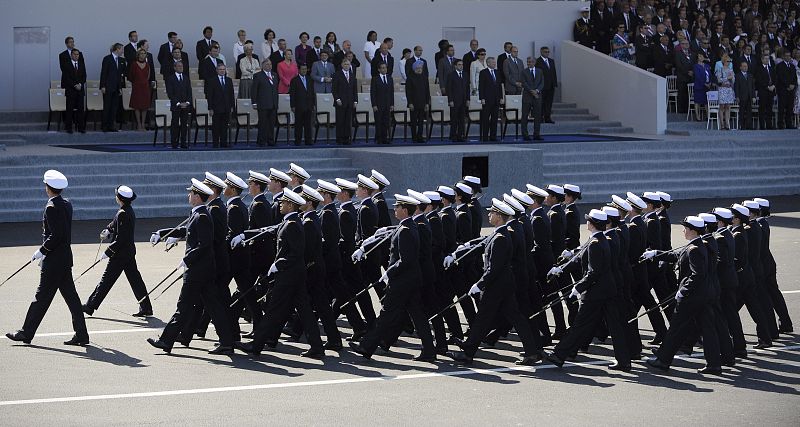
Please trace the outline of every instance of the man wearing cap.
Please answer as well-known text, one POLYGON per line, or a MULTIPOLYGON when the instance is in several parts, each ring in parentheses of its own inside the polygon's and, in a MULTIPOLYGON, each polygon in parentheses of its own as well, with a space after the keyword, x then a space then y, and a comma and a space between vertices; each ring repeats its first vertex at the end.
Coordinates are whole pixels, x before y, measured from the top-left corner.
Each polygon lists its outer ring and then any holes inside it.
POLYGON ((768 219, 770 215, 770 205, 768 199, 758 198, 752 199, 759 204, 759 213, 757 221, 762 227, 762 261, 764 272, 764 283, 772 303, 775 312, 778 316, 780 325, 779 330, 780 333, 793 333, 792 321, 789 315, 783 295, 780 291, 777 281, 777 266, 773 256, 769 247, 770 239, 770 227, 768 219))
POLYGON ((306 287, 306 264, 304 259, 305 245, 304 231, 298 211, 307 202, 298 194, 288 190, 280 197, 280 209, 284 219, 277 231, 277 242, 276 257, 267 274, 273 276, 275 281, 265 312, 264 319, 255 327, 253 341, 246 343, 235 343, 237 348, 249 354, 258 355, 266 345, 272 347, 276 344, 286 322, 296 309, 311 348, 300 355, 320 359, 324 356, 324 350, 317 322, 310 305, 308 291, 306 287))
POLYGON ((571 184, 563 184, 564 194, 564 200, 563 204, 564 208, 565 223, 564 234, 564 245, 566 250, 572 251, 580 246, 580 212, 577 206, 577 200, 581 199, 581 192, 579 186, 571 184))
MULTIPOLYGON (((562 204, 564 200, 565 194, 563 187, 551 184, 545 190, 548 194, 543 203, 550 208, 547 213, 550 225, 550 244, 554 260, 562 258, 564 253, 565 233, 565 225, 566 219, 562 204)), ((555 319, 556 327, 553 335, 553 339, 557 340, 561 339, 566 331, 566 326, 564 322, 563 308, 561 302, 551 307, 555 319)), ((562 288, 568 283, 569 279, 566 275, 559 276, 559 280, 552 281, 549 289, 544 289, 548 294, 555 290, 562 288)), ((570 300, 565 299, 567 302, 569 324, 571 324, 575 317, 576 305, 574 299, 570 300)), ((566 296, 566 290, 561 293, 566 296)))
MULTIPOLYGON (((442 246, 443 255, 451 253, 457 249, 456 228, 456 213, 453 208, 453 204, 455 201, 456 193, 452 188, 445 186, 439 186, 436 192, 440 195, 442 207, 438 213, 441 222, 443 239, 442 246)), ((452 274, 447 274, 448 270, 444 270, 442 264, 442 268, 437 289, 440 289, 442 297, 442 308, 449 305, 454 301, 454 297, 458 297, 456 290, 456 283, 452 274)), ((451 339, 454 338, 463 339, 463 332, 461 326, 461 322, 455 307, 452 307, 443 314, 444 319, 447 324, 451 339)))
MULTIPOLYGON (((265 194, 270 183, 270 179, 266 175, 253 171, 249 171, 248 188, 249 193, 253 198, 248 209, 248 220, 249 226, 253 229, 259 229, 273 224, 271 206, 265 194)), ((269 255, 271 251, 267 244, 266 239, 263 239, 252 242, 251 249, 251 276, 253 280, 266 272, 267 266, 271 264, 271 260, 269 255)))
POLYGON ((43 243, 33 256, 30 262, 37 262, 41 268, 40 281, 33 301, 30 305, 22 328, 16 332, 5 334, 8 339, 29 344, 33 338, 57 291, 61 293, 69 309, 75 335, 63 344, 83 346, 89 344, 89 337, 87 332, 79 295, 78 296, 72 276, 73 258, 71 248, 71 225, 73 209, 71 203, 60 195, 68 185, 68 180, 63 174, 55 170, 49 170, 44 173, 43 181, 48 198, 42 222, 43 234, 43 243))
POLYGON ((286 172, 291 178, 289 185, 290 189, 295 189, 303 185, 311 176, 305 169, 298 165, 294 163, 290 163, 290 170, 286 172))
MULTIPOLYGON (((668 370, 678 349, 682 346, 695 327, 695 321, 702 330, 706 366, 698 370, 698 373, 721 374, 721 364, 719 343, 713 319, 710 303, 713 296, 708 274, 708 252, 700 237, 704 230, 705 224, 704 220, 696 216, 687 216, 682 223, 684 227, 684 236, 689 242, 686 249, 677 254, 670 253, 662 257, 671 258, 678 266, 680 287, 674 297, 678 303, 670 322, 670 327, 660 347, 654 352, 657 357, 646 360, 648 365, 663 371, 668 370)), ((656 252, 652 249, 644 253, 644 258, 652 258, 656 252)))
POLYGON ((624 328, 615 303, 617 292, 612 270, 611 250, 607 237, 603 234, 608 221, 607 216, 603 211, 593 209, 585 217, 587 221, 587 229, 591 234, 587 249, 581 254, 579 262, 584 276, 575 283, 570 293, 570 297, 577 297, 582 305, 567 333, 556 346, 553 352, 547 355, 548 360, 560 368, 566 358, 576 353, 578 349, 590 341, 600 321, 604 319, 612 338, 616 362, 608 367, 613 370, 630 371, 630 354, 627 348, 624 328))
MULTIPOLYGON (((660 200, 659 204, 660 206, 656 211, 657 218, 659 219, 661 250, 668 251, 672 249, 671 240, 671 223, 668 211, 671 205, 671 195, 662 191, 657 191, 656 194, 660 200)), ((667 261, 663 264, 662 268, 664 277, 664 289, 668 290, 669 294, 673 293, 677 288, 677 281, 674 272, 674 264, 667 261)), ((669 304, 665 312, 669 315, 674 309, 674 304, 669 304)))
POLYGON ((390 241, 390 265, 380 280, 387 285, 386 293, 381 312, 375 323, 375 327, 367 333, 359 343, 351 342, 350 347, 357 353, 369 359, 381 341, 394 332, 403 328, 407 318, 410 316, 423 347, 421 354, 413 359, 420 361, 432 362, 436 360, 436 355, 429 325, 422 308, 420 290, 422 282, 422 273, 419 262, 420 242, 418 228, 411 216, 420 202, 411 197, 395 193, 395 215, 400 222, 390 241))
POLYGON ((372 168, 371 172, 370 179, 378 185, 378 189, 371 197, 376 207, 378 215, 378 227, 387 227, 392 225, 388 207, 385 199, 384 192, 385 188, 390 185, 390 181, 382 174, 372 168))
MULTIPOLYGON (((472 213, 467 203, 471 200, 473 192, 472 187, 462 182, 455 184, 455 197, 456 241, 456 245, 463 245, 473 239, 472 220, 473 222, 472 213)), ((469 289, 472 283, 470 275, 473 265, 476 261, 470 257, 466 257, 457 265, 451 269, 451 282, 458 296, 464 295, 469 289)), ((466 298, 461 300, 460 304, 464 315, 470 325, 474 319, 476 311, 474 301, 470 298, 466 298)))
MULTIPOLYGON (((656 211, 660 206, 660 198, 655 192, 644 192, 641 197, 647 206, 642 211, 646 229, 646 236, 647 248, 651 250, 662 250, 661 239, 661 222, 656 211)), ((658 299, 659 303, 663 302, 671 296, 674 291, 667 288, 665 276, 665 272, 661 267, 666 260, 665 258, 659 258, 646 263, 648 275, 648 282, 655 292, 658 299)), ((669 320, 674 309, 674 301, 669 303, 663 310, 665 317, 669 320)), ((657 333, 650 343, 654 345, 662 344, 663 336, 657 333)))
MULTIPOLYGON (((425 210, 425 215, 431 230, 431 255, 435 277, 433 281, 433 307, 434 311, 431 315, 436 314, 453 301, 453 293, 444 272, 443 264, 446 241, 443 223, 439 212, 442 206, 442 195, 437 191, 426 191, 422 194, 432 201, 425 210)), ((461 327, 457 312, 454 307, 431 321, 436 339, 437 354, 444 354, 441 350, 447 350, 447 340, 440 341, 436 331, 438 327, 437 322, 446 322, 451 335, 461 336, 461 327)))
MULTIPOLYGON (((543 206, 544 201, 548 194, 545 190, 527 183, 526 188, 526 195, 532 199, 530 219, 533 235, 532 259, 536 269, 535 277, 541 298, 551 294, 547 274, 553 266, 555 262, 550 243, 550 222, 543 206)), ((541 313, 540 318, 540 329, 543 321, 546 332, 542 331, 545 345, 551 344, 551 338, 547 321, 546 313, 541 313)), ((555 315, 558 309, 552 309, 556 323, 556 329, 563 333, 566 329, 562 311, 560 317, 555 315), (559 318, 561 323, 559 328, 559 318)), ((549 303, 553 301, 553 297, 542 299, 542 303, 549 303)))
MULTIPOLYGON (((373 192, 378 189, 378 185, 366 176, 359 174, 357 182, 356 197, 362 201, 357 211, 356 222, 356 234, 355 238, 356 246, 360 246, 366 239, 374 235, 378 228, 377 224, 378 216, 377 210, 374 203, 371 198, 373 192)), ((364 281, 362 288, 378 281, 381 276, 380 267, 381 269, 380 260, 375 257, 371 257, 360 263, 364 281)), ((381 286, 375 288, 379 296, 383 297, 383 287, 381 286)))
MULTIPOLYGON (((353 337, 360 339, 366 331, 366 325, 354 303, 341 307, 343 303, 350 300, 354 295, 352 288, 345 283, 342 276, 343 262, 339 247, 341 236, 339 221, 339 213, 335 204, 334 199, 342 190, 337 186, 329 182, 317 179, 318 191, 322 197, 324 206, 321 212, 320 224, 322 239, 322 250, 325 268, 325 280, 326 286, 335 300, 334 306, 335 314, 341 310, 353 330, 353 337)), ((348 256, 347 261, 351 261, 348 256)))
POLYGON ((101 240, 111 239, 112 241, 102 255, 101 259, 110 259, 99 283, 82 308, 85 314, 91 315, 100 305, 119 277, 124 272, 137 301, 142 300, 138 312, 133 315, 139 317, 153 316, 152 306, 148 296, 146 287, 138 268, 135 257, 136 252, 134 240, 134 234, 136 218, 131 203, 136 199, 136 195, 130 187, 120 185, 115 191, 117 203, 120 207, 113 219, 100 233, 101 240))
POLYGON ((205 204, 214 193, 209 186, 196 179, 192 179, 192 184, 188 189, 188 199, 192 212, 186 225, 175 229, 160 230, 156 233, 160 239, 168 235, 187 240, 184 256, 178 267, 183 273, 183 284, 178 298, 176 311, 165 327, 158 339, 148 338, 147 343, 170 354, 175 341, 182 335, 182 344, 188 346, 196 317, 196 307, 204 307, 213 322, 220 341, 209 353, 214 354, 229 354, 233 353, 234 334, 228 309, 220 295, 220 289, 215 281, 216 275, 214 247, 214 223, 205 204))
POLYGON ((481 179, 479 177, 467 175, 463 178, 463 182, 470 186, 472 193, 471 197, 467 203, 471 213, 471 237, 472 239, 480 237, 483 224, 483 210, 479 200, 481 196, 478 194, 482 193, 481 179))
POLYGON ((590 6, 583 6, 580 10, 580 17, 575 22, 573 30, 573 39, 580 44, 589 48, 594 49, 594 43, 593 32, 589 18, 590 6))
POLYGON ((750 265, 753 272, 755 288, 765 315, 766 324, 770 335, 773 340, 778 338, 778 329, 771 300, 764 286, 764 271, 762 262, 761 251, 763 247, 763 242, 761 225, 756 221, 760 207, 758 203, 751 200, 746 200, 741 203, 749 209, 749 217, 747 223, 747 231, 749 246, 748 256, 750 265))
POLYGON ((287 174, 274 168, 270 168, 270 174, 269 176, 270 182, 268 186, 268 191, 273 194, 273 199, 271 207, 272 215, 272 225, 280 224, 282 222, 283 216, 280 211, 280 200, 287 186, 290 185, 291 177, 287 174))
POLYGON ((463 351, 448 352, 447 356, 460 364, 471 364, 478 347, 495 323, 495 319, 504 317, 516 330, 524 347, 525 354, 522 360, 515 362, 521 365, 532 365, 541 360, 540 347, 527 319, 520 311, 515 293, 516 286, 513 271, 514 248, 510 229, 506 224, 513 219, 514 211, 509 205, 497 199, 492 199, 492 204, 489 208, 489 223, 496 229, 488 239, 484 253, 484 272, 480 279, 472 285, 468 292, 471 295, 480 295, 477 313, 468 338, 460 346, 463 351))
POLYGON ((740 317, 738 313, 740 307, 737 300, 738 288, 738 281, 735 262, 735 241, 730 229, 732 214, 728 208, 714 208, 712 212, 716 220, 716 231, 714 235, 718 250, 717 274, 720 285, 720 295, 719 302, 723 317, 732 341, 734 354, 737 357, 747 357, 746 345, 740 317))

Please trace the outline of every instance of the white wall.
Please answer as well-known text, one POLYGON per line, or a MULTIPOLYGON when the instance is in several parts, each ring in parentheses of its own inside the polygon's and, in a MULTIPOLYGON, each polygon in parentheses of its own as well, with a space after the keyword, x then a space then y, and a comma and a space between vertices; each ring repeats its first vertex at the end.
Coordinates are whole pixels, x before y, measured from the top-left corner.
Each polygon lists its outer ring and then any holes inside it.
MULTIPOLYGON (((205 25, 214 26, 214 39, 220 42, 225 55, 229 56, 238 29, 246 29, 249 38, 260 43, 265 29, 270 27, 293 48, 298 42, 297 36, 302 30, 323 37, 327 31, 336 31, 340 44, 345 38, 353 41, 354 51, 361 52, 368 31, 375 28, 381 41, 386 35, 395 39, 393 54, 398 60, 403 48, 421 44, 425 49, 424 57, 432 61, 438 40, 442 38, 442 27, 475 27, 480 44, 492 55, 501 54, 503 41, 511 41, 520 46, 520 57, 531 55, 534 44, 554 46, 557 41, 571 38, 571 27, 581 4, 574 2, 513 1, 415 0, 315 0, 272 2, 260 0, 214 1, 207 0, 181 1, 149 0, 126 1, 112 0, 83 0, 76 2, 46 0, 5 1, 0 19, 0 48, 13 58, 13 27, 34 26, 49 26, 51 30, 50 52, 41 52, 51 58, 50 79, 61 79, 56 55, 64 49, 63 38, 68 35, 75 37, 77 47, 84 51, 90 80, 98 77, 102 58, 113 42, 126 43, 128 30, 138 30, 139 38, 149 40, 153 54, 165 40, 167 31, 176 31, 183 42, 195 67, 194 47, 205 25)), ((13 64, 3 60, 0 65, 0 110, 12 109, 13 64)), ((50 82, 42 82, 42 90, 46 90, 50 82)), ((461 49, 456 53, 461 56, 467 50, 461 49)), ((556 48, 555 57, 558 62, 559 53, 556 48)))
POLYGON ((562 72, 560 81, 562 101, 576 103, 596 114, 603 120, 620 120, 623 125, 633 127, 635 132, 647 134, 663 134, 666 129, 667 120, 666 111, 666 79, 565 39, 561 44, 561 68, 562 72))

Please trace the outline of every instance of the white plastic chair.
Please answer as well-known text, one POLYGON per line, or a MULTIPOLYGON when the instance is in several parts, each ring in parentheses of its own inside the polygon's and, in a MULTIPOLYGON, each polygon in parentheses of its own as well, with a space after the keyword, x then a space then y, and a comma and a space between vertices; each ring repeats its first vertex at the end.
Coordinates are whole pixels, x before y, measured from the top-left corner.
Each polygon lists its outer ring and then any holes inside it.
POLYGON ((719 116, 719 104, 718 91, 709 91, 706 93, 707 101, 707 130, 711 128, 711 122, 712 120, 716 122, 718 131, 720 129, 719 116))

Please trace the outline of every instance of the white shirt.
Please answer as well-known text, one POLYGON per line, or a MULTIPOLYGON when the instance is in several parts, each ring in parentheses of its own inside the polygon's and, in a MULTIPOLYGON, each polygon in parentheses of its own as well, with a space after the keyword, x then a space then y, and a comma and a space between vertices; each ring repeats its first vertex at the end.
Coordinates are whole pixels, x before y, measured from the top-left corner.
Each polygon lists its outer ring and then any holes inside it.
POLYGON ((241 196, 235 196, 230 198, 229 198, 226 203, 226 206, 228 206, 237 199, 241 198, 239 197, 241 196))
POLYGON ((232 58, 234 58, 234 60, 238 59, 239 55, 243 54, 244 52, 244 46, 242 42, 238 41, 234 43, 233 50, 233 54, 232 58))
POLYGON ((278 50, 278 46, 277 41, 273 39, 271 43, 266 40, 262 43, 261 47, 262 55, 261 59, 268 59, 273 52, 278 50))

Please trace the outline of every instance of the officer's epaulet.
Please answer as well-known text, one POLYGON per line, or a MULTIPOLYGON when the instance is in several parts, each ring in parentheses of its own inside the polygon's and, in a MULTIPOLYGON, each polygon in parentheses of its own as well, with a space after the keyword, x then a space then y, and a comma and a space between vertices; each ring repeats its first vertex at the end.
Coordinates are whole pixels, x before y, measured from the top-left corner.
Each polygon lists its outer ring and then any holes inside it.
POLYGON ((592 243, 599 243, 599 240, 595 238, 594 238, 590 241, 590 245, 592 243))
POLYGON ((53 207, 55 206, 53 201, 51 200, 50 199, 46 205, 46 208, 53 207))
POLYGON ((400 229, 409 229, 409 227, 404 225, 400 225, 400 229))

